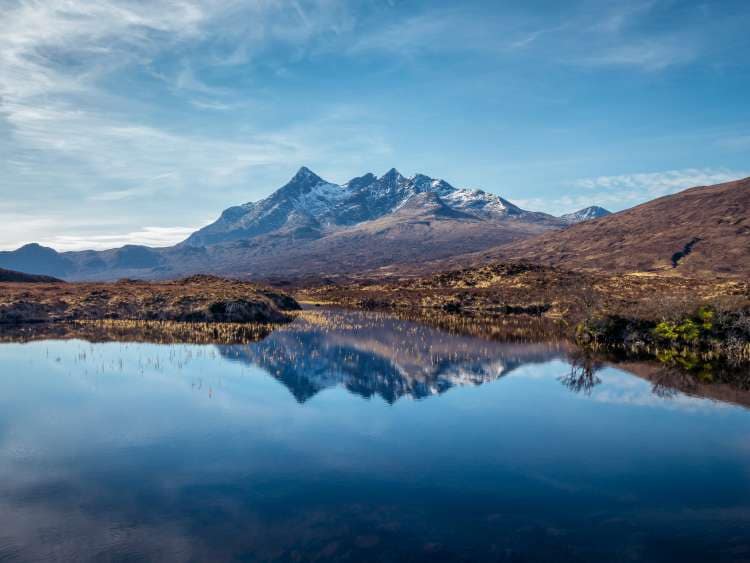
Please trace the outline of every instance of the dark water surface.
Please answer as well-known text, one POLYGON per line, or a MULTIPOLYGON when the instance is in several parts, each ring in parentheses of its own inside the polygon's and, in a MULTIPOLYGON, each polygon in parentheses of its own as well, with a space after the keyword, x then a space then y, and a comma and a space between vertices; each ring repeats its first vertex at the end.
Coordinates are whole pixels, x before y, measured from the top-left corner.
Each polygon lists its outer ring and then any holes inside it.
POLYGON ((563 345, 501 343, 450 335, 411 323, 359 314, 313 313, 260 342, 239 347, 117 343, 93 344, 77 340, 0 344, 0 561, 104 560, 221 561, 750 561, 750 412, 746 395, 719 389, 709 398, 685 394, 668 386, 650 366, 604 367, 593 373, 577 366, 563 345))

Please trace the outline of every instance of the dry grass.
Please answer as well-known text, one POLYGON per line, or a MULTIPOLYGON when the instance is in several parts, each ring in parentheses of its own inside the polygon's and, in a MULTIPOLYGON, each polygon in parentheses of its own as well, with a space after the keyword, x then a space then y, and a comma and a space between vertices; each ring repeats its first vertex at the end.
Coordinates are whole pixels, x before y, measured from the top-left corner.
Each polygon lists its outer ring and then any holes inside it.
POLYGON ((278 323, 290 320, 289 312, 298 308, 297 303, 285 293, 253 284, 207 276, 195 276, 171 282, 149 282, 125 280, 115 283, 43 283, 39 284, 11 283, 0 284, 0 324, 32 322, 67 322, 87 320, 176 321, 202 323, 224 322, 253 323, 278 323))
POLYGON ((735 309, 750 305, 750 284, 744 280, 713 278, 660 277, 629 275, 608 275, 569 271, 521 263, 497 263, 475 268, 469 268, 416 279, 359 281, 343 285, 328 285, 306 288, 298 293, 300 300, 358 308, 410 311, 440 311, 502 318, 517 315, 550 319, 572 326, 593 314, 617 315, 654 320, 679 316, 707 303, 720 309, 735 309))
POLYGON ((281 325, 252 323, 191 323, 167 321, 91 320, 84 321, 5 325, 0 332, 0 342, 26 342, 42 340, 59 340, 76 339, 91 342, 128 342, 166 344, 244 344, 261 340, 281 325))

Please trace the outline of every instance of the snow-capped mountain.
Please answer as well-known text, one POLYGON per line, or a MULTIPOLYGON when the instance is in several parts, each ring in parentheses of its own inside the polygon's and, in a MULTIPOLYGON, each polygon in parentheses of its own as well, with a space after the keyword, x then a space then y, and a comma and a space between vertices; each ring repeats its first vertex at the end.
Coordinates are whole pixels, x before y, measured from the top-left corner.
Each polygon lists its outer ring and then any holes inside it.
POLYGON ((597 218, 609 215, 611 214, 611 212, 599 206, 590 206, 572 213, 566 214, 561 216, 560 219, 570 225, 597 218))
MULTIPOLYGON (((457 259, 501 245, 518 242, 577 222, 543 213, 526 211, 497 195, 476 189, 457 188, 445 181, 422 174, 406 177, 394 169, 380 176, 369 173, 339 184, 327 181, 303 166, 289 182, 266 198, 226 209, 215 222, 201 229, 180 244, 166 248, 130 246, 110 250, 60 253, 34 245, 10 252, 0 252, 0 267, 36 274, 47 274, 70 280, 111 280, 125 277, 163 279, 198 273, 204 273, 260 279, 285 279, 370 273, 384 274, 410 267, 422 271, 424 263, 457 259)), ((581 218, 596 215, 598 207, 573 214, 581 218)))
POLYGON ((549 215, 527 212, 498 196, 481 190, 459 189, 440 179, 436 179, 420 174, 407 178, 394 169, 379 177, 371 173, 353 179, 342 185, 333 184, 321 178, 304 166, 287 184, 263 200, 227 209, 216 222, 191 235, 184 243, 191 246, 203 246, 224 242, 249 239, 274 232, 281 232, 298 237, 318 237, 335 229, 378 219, 397 212, 412 202, 440 207, 445 212, 455 212, 457 217, 480 219, 523 218, 529 220, 554 220, 549 215))

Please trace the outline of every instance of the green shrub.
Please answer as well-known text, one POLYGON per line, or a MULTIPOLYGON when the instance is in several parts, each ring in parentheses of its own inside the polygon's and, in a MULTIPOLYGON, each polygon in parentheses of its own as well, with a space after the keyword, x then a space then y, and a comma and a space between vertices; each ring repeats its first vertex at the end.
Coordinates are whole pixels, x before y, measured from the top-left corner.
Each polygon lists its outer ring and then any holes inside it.
POLYGON ((678 333, 676 329, 677 328, 675 323, 667 321, 663 321, 656 325, 653 331, 655 336, 659 338, 673 342, 677 341, 679 337, 678 333))

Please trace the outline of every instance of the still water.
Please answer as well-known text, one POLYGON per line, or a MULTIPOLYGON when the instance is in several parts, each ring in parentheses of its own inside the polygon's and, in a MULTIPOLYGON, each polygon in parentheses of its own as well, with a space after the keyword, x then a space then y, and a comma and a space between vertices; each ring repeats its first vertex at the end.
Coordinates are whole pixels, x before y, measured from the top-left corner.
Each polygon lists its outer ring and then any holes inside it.
POLYGON ((310 314, 259 342, 233 346, 164 345, 116 342, 93 344, 78 339, 0 344, 0 561, 114 560, 193 561, 745 561, 750 560, 750 409, 750 394, 705 386, 684 394, 650 366, 581 366, 563 344, 513 344, 451 335, 413 323, 362 314, 325 311, 310 314))

